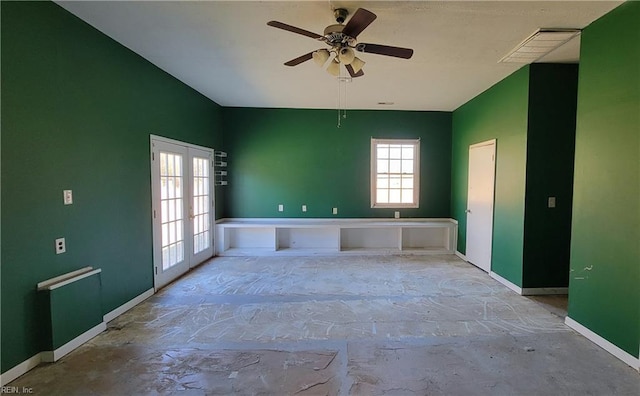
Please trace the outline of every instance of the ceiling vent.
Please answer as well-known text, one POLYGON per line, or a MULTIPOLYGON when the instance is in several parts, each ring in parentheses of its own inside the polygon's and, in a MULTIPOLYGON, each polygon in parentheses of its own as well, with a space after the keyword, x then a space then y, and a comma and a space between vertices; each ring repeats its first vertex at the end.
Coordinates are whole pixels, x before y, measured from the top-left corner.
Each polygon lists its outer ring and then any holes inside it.
POLYGON ((498 62, 505 63, 532 63, 536 61, 564 44, 581 33, 581 29, 539 29, 512 50, 498 62))

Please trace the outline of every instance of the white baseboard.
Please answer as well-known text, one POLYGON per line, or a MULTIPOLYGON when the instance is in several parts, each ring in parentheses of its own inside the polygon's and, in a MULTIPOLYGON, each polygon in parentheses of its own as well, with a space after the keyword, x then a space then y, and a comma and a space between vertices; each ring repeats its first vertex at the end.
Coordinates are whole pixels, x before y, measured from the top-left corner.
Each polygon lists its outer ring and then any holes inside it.
POLYGON ((522 288, 514 284, 496 273, 492 271, 491 270, 490 275, 490 276, 509 288, 510 289, 519 294, 522 295, 522 288))
POLYGON ((612 343, 581 324, 578 322, 567 316, 565 319, 565 324, 616 357, 636 370, 640 371, 640 359, 633 356, 612 343))
POLYGON ((568 287, 559 287, 557 288, 522 288, 522 296, 541 295, 568 295, 568 287))
POLYGON ((45 351, 41 352, 42 362, 54 362, 58 360, 67 354, 71 352, 96 336, 105 330, 106 330, 106 325, 103 321, 101 323, 88 330, 62 346, 53 351, 45 351))
POLYGON ((455 253, 455 255, 462 259, 463 261, 468 262, 468 261, 465 255, 456 250, 455 253))
POLYGON ((10 369, 4 373, 0 375, 0 386, 5 386, 5 385, 31 370, 42 362, 42 355, 43 354, 39 353, 10 369))
POLYGON ((104 315, 103 320, 106 324, 107 323, 134 307, 154 294, 154 289, 152 288, 143 293, 108 313, 104 315))

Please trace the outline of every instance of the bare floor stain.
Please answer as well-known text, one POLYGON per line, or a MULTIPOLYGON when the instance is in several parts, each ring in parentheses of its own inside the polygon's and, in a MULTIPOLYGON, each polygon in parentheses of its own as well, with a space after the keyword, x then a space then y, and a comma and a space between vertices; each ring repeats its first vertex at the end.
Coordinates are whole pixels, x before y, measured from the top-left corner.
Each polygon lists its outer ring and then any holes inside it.
POLYGON ((108 330, 54 364, 42 365, 9 385, 30 388, 34 394, 59 395, 381 395, 545 395, 550 394, 637 395, 640 388, 638 373, 565 326, 563 316, 534 300, 517 295, 481 271, 453 256, 237 257, 214 258, 108 324, 108 330))

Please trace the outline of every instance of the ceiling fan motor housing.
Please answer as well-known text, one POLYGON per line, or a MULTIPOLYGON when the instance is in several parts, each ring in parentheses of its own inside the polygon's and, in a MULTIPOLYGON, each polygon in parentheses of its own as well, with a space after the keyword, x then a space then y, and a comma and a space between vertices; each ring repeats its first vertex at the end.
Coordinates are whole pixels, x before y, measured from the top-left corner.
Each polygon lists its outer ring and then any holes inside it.
POLYGON ((337 23, 340 24, 344 23, 345 20, 348 15, 348 11, 346 9, 342 8, 338 8, 334 10, 334 16, 336 20, 337 23))
POLYGON ((324 36, 328 44, 335 47, 337 46, 352 45, 355 41, 355 39, 342 33, 345 25, 338 24, 334 24, 326 27, 324 31, 324 36))

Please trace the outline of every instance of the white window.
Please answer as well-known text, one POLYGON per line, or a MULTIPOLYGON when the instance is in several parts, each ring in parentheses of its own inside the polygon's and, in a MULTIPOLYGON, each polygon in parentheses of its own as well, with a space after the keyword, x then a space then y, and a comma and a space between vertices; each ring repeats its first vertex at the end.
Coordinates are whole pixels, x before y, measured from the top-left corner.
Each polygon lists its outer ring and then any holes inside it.
POLYGON ((419 208, 419 177, 420 139, 379 139, 371 138, 371 208, 419 208))

